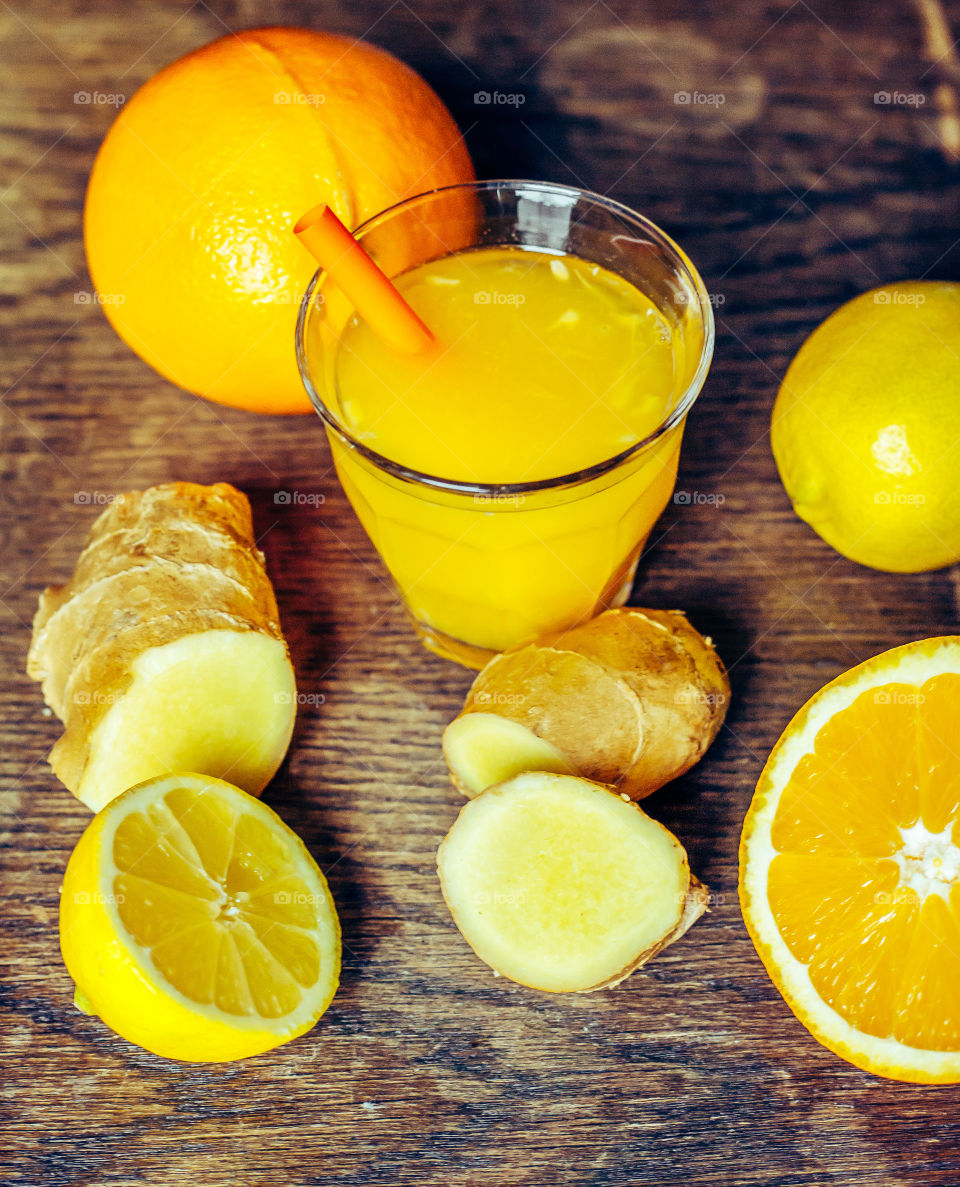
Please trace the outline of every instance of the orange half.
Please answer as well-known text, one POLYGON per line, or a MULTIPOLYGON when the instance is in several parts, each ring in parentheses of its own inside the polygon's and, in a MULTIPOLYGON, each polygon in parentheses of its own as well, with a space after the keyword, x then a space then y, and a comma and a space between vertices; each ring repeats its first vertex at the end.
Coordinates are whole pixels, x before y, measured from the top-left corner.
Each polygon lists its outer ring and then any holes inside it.
POLYGON ((960 1083, 960 787, 960 635, 919 641, 888 651, 848 671, 819 691, 790 722, 764 768, 743 827, 740 850, 740 899, 747 927, 768 973, 798 1019, 823 1045, 862 1069, 893 1079, 924 1083, 960 1083))

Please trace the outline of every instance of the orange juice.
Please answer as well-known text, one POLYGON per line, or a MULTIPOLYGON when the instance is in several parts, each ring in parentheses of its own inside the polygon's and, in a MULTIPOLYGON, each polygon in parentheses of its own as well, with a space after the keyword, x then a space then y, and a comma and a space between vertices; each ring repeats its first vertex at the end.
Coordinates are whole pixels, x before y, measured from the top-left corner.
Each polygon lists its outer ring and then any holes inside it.
POLYGON ((703 350, 702 334, 694 341, 642 291, 615 272, 578 256, 512 247, 481 246, 416 265, 393 281, 437 337, 435 347, 421 355, 397 355, 354 313, 326 364, 326 401, 358 448, 336 432, 330 435, 337 471, 353 506, 389 569, 428 646, 475 666, 495 652, 583 620, 626 597, 640 549, 674 487, 682 420, 616 467, 593 476, 582 472, 627 452, 665 425, 703 350), (419 483, 416 474, 444 482, 419 483), (378 466, 374 454, 393 465, 378 466))
POLYGON ((463 482, 515 484, 570 475, 615 455, 650 434, 661 422, 673 397, 676 341, 665 317, 637 287, 610 271, 582 259, 496 246, 456 253, 414 268, 396 280, 398 289, 436 335, 435 349, 419 355, 399 355, 382 343, 368 324, 354 317, 343 335, 335 378, 345 425, 360 442, 411 469, 463 482))

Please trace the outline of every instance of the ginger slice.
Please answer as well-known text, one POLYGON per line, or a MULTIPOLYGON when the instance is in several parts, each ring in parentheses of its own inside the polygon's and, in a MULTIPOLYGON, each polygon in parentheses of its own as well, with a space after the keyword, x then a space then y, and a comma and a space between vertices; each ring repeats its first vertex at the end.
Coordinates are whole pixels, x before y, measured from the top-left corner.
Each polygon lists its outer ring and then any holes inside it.
POLYGON ((611 609, 592 621, 550 640, 553 647, 572 650, 591 658, 622 677, 634 691, 643 705, 648 732, 641 757, 617 788, 638 799, 685 772, 699 760, 715 738, 725 717, 730 693, 728 677, 711 641, 695 630, 682 612, 629 608, 611 609))
POLYGON ((642 705, 633 690, 615 674, 590 658, 571 652, 533 645, 495 657, 479 674, 470 690, 457 728, 447 727, 443 746, 456 785, 467 794, 477 794, 489 785, 475 779, 479 771, 470 769, 469 754, 475 750, 474 730, 489 735, 489 722, 469 723, 470 714, 499 716, 526 728, 505 736, 500 764, 488 759, 484 767, 497 782, 530 767, 521 765, 528 754, 533 761, 542 754, 559 755, 565 760, 565 768, 554 760, 546 769, 574 772, 598 781, 612 783, 639 758, 645 738, 642 705))
POLYGON ((183 563, 207 563, 214 552, 222 569, 248 585, 258 570, 263 570, 264 557, 253 545, 253 527, 249 504, 244 495, 228 484, 203 485, 181 482, 162 484, 145 490, 120 494, 90 526, 87 541, 68 582, 43 591, 33 625, 35 638, 40 635, 48 619, 65 603, 85 590, 92 583, 126 569, 141 567, 155 560, 171 560, 183 563), (241 572, 231 571, 236 564, 241 572))
POLYGON ((30 674, 42 680, 45 697, 54 708, 74 668, 87 654, 116 638, 121 632, 190 607, 194 613, 218 610, 279 636, 276 610, 270 583, 262 567, 256 585, 245 586, 214 564, 183 564, 150 559, 137 568, 127 569, 91 583, 80 592, 66 599, 35 634, 30 656, 44 655, 44 664, 31 663, 30 674))
POLYGON ((27 667, 32 678, 42 681, 45 700, 65 723, 65 732, 50 754, 51 765, 64 783, 95 811, 133 783, 180 768, 226 778, 257 795, 278 767, 289 744, 297 703, 294 675, 280 628, 275 596, 253 537, 249 504, 243 494, 226 484, 173 483, 121 496, 96 521, 70 581, 41 595, 27 667))
POLYGON ((444 750, 454 784, 467 795, 475 795, 491 784, 523 770, 561 770, 564 759, 570 772, 610 785, 638 800, 689 769, 709 747, 723 722, 729 698, 729 682, 711 642, 695 631, 682 613, 625 608, 606 611, 588 623, 495 658, 478 674, 461 713, 444 734, 444 750), (494 734, 488 722, 469 718, 492 714, 515 723, 521 730, 501 731, 499 759, 492 754, 494 734), (473 760, 478 752, 484 755, 481 765, 473 760))
POLYGON ((158 523, 138 533, 133 529, 119 530, 98 538, 85 549, 69 582, 69 595, 74 596, 96 581, 101 581, 117 573, 143 567, 156 562, 166 562, 185 566, 209 564, 212 552, 217 555, 221 573, 248 587, 262 580, 264 565, 263 554, 236 539, 223 525, 177 520, 165 526, 158 523))
POLYGON ((477 955, 497 972, 521 984, 550 992, 588 991, 615 985, 682 935, 707 908, 707 889, 691 876, 685 850, 671 833, 632 803, 603 786, 577 777, 530 771, 491 788, 467 803, 439 848, 438 869, 442 890, 457 926, 477 955))
MULTIPOLYGON (((72 791, 95 813, 126 789, 163 771, 193 771, 227 780, 255 795, 260 793, 286 753, 292 735, 297 692, 284 641, 255 631, 209 630, 183 636, 165 645, 144 651, 130 662, 131 679, 122 696, 108 706, 90 734, 81 743, 87 755, 72 791)), ((51 766, 64 781, 76 771, 73 730, 69 727, 50 753, 51 766)))
POLYGON ((474 712, 459 717, 450 724, 443 736, 443 748, 454 784, 465 795, 472 797, 487 788, 526 771, 534 770, 570 774, 575 773, 571 763, 555 746, 539 737, 523 724, 492 713, 474 712))
POLYGON ((96 546, 124 531, 130 531, 137 537, 158 526, 168 531, 172 522, 181 521, 205 524, 230 534, 236 543, 246 545, 253 538, 253 524, 249 500, 228 482, 206 485, 188 482, 174 482, 156 485, 141 491, 126 492, 118 496, 91 526, 89 536, 90 546, 96 546))

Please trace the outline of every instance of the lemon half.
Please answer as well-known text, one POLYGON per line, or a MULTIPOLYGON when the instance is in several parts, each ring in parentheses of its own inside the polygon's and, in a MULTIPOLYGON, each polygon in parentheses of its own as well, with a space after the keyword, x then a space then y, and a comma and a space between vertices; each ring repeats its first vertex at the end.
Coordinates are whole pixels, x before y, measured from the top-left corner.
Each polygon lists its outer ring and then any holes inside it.
POLYGON ((159 1056, 188 1061, 228 1061, 264 1052, 309 1030, 328 1006, 339 982, 340 927, 326 880, 301 840, 269 807, 232 785, 210 777, 184 773, 155 778, 129 789, 98 813, 81 838, 68 863, 61 896, 60 935, 63 958, 77 986, 78 1004, 99 1016, 116 1033, 159 1056))

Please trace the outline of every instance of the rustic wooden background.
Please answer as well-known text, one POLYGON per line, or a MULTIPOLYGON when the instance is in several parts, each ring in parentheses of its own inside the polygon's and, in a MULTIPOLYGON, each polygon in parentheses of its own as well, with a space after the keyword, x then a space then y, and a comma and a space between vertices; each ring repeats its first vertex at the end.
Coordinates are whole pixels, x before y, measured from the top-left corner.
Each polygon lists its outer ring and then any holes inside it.
POLYGON ((551 4, 433 0, 140 2, 0 0, 2 119, 0 126, 0 389, 3 393, 1 792, 3 1109, 0 1173, 2 1184, 402 1185, 958 1183, 960 1088, 928 1089, 881 1081, 842 1063, 807 1036, 770 985, 746 934, 736 900, 737 834, 760 767, 783 726, 809 694, 847 666, 896 643, 957 629, 957 571, 889 577, 841 560, 792 514, 771 460, 766 427, 779 378, 805 335, 836 305, 879 282, 908 277, 957 277, 960 175, 950 156, 955 131, 933 101, 952 74, 919 9, 904 0, 778 0, 707 5, 688 0, 552 0, 551 4), (469 683, 468 673, 421 651, 334 479, 321 429, 305 420, 266 419, 211 406, 167 385, 123 346, 98 310, 75 296, 89 290, 79 227, 85 180, 113 108, 74 101, 77 92, 129 95, 161 65, 232 28, 285 21, 368 37, 402 55, 434 83, 465 130, 480 176, 522 175, 585 184, 640 208, 675 235, 698 263, 718 304, 717 361, 688 426, 679 489, 722 498, 670 507, 653 537, 632 600, 683 609, 719 642, 736 694, 724 732, 701 767, 648 804, 688 847, 693 867, 717 895, 713 912, 658 961, 610 993, 555 998, 495 980, 460 939, 440 899, 433 853, 460 805, 442 770, 438 738, 469 683), (266 797, 305 839, 329 876, 344 926, 343 987, 319 1028, 293 1045, 237 1066, 179 1066, 138 1051, 74 1010, 57 942, 58 883, 88 814, 55 781, 43 759, 58 731, 22 670, 37 591, 67 573, 102 496, 171 478, 232 481, 250 494, 305 695, 293 750, 266 797), (522 93, 521 107, 477 106, 481 88, 522 93), (326 496, 322 506, 274 504, 278 489, 326 496), (876 92, 922 96, 913 104, 875 102, 876 92), (722 101, 678 103, 677 92, 722 96, 722 101))

